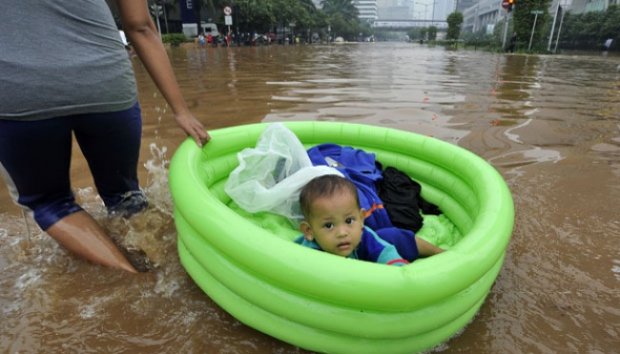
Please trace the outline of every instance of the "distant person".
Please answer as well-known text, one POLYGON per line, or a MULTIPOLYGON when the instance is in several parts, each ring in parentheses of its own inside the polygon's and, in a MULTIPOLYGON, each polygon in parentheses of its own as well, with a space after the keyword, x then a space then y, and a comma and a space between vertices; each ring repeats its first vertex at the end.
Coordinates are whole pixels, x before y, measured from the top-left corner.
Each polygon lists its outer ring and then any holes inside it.
POLYGON ((224 39, 225 39, 225 43, 226 47, 230 47, 230 45, 232 41, 232 33, 229 29, 224 39))
POLYGON ((201 47, 207 46, 206 45, 206 39, 204 35, 204 33, 200 33, 198 37, 198 42, 201 47))
POLYGON ((609 51, 613 42, 613 39, 611 38, 609 38, 604 42, 603 47, 603 51, 609 51))
MULTIPOLYGON (((79 145, 88 163, 97 189, 109 213, 128 217, 144 209, 148 202, 139 186, 137 170, 141 138, 141 114, 132 66, 106 0, 76 1, 55 1, 21 0, 4 7, 0 14, 0 33, 20 33, 20 36, 4 36, 0 55, 0 170, 16 203, 29 211, 40 228, 68 250, 85 259, 95 263, 132 272, 136 270, 97 222, 76 203, 69 178, 73 135, 79 145)), ((117 1, 124 32, 155 83, 171 107, 177 124, 200 145, 209 141, 209 134, 189 110, 179 88, 166 52, 149 13, 146 1, 117 1)))
POLYGON ((429 256, 441 253, 442 249, 420 238, 414 236, 412 231, 392 227, 375 231, 364 226, 364 210, 360 208, 356 186, 346 178, 334 175, 326 175, 312 179, 302 190, 300 196, 300 202, 304 219, 299 226, 304 235, 297 238, 296 242, 304 246, 323 251, 344 257, 385 264, 402 266, 407 264, 419 255, 429 256), (407 252, 401 255, 396 245, 407 252), (379 234, 385 232, 383 239, 379 234), (388 236, 392 243, 385 240, 388 236))
POLYGON ((508 49, 507 47, 507 52, 513 53, 515 49, 516 45, 517 37, 516 31, 515 33, 514 31, 510 39, 508 49))

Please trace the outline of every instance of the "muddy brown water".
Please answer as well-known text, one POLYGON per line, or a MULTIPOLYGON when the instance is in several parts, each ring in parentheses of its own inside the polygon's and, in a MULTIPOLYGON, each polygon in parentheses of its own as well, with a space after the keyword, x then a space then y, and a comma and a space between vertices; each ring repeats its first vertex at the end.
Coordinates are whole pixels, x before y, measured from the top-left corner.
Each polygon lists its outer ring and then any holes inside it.
MULTIPOLYGON (((195 48, 191 46, 169 50, 175 70, 191 108, 209 129, 262 121, 325 120, 355 122, 419 132, 466 148, 482 156, 501 172, 513 193, 516 209, 515 228, 502 271, 476 318, 456 337, 435 349, 446 353, 617 353, 620 346, 620 98, 620 58, 596 54, 540 56, 510 55, 426 47, 402 43, 379 43, 324 46, 286 46, 227 48, 195 48)), ((179 264, 170 198, 167 186, 167 163, 184 136, 173 122, 170 111, 139 62, 134 58, 144 118, 144 130, 140 164, 141 183, 152 201, 151 209, 129 221, 107 219, 79 149, 75 148, 72 168, 73 186, 80 202, 113 233, 144 249, 159 267, 150 273, 133 276, 81 262, 62 250, 13 205, 3 185, 0 193, 0 353, 303 353, 307 352, 242 325, 215 304, 190 279, 179 264)))

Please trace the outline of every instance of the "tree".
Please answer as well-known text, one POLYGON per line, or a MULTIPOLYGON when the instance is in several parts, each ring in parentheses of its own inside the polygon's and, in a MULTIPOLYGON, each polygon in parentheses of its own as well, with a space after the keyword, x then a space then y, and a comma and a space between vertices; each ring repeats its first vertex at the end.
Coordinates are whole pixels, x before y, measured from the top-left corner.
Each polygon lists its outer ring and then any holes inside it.
POLYGON ((358 17, 359 13, 357 9, 353 4, 351 0, 322 0, 322 10, 326 16, 327 20, 331 27, 335 35, 340 35, 346 38, 352 39, 356 36, 360 27, 358 17))
POLYGON ((616 5, 612 5, 604 12, 590 12, 575 15, 569 12, 566 15, 562 32, 561 33, 561 41, 564 47, 587 49, 594 49, 599 50, 603 42, 607 39, 612 38, 616 44, 614 48, 619 48, 620 40, 620 7, 616 5))
POLYGON ((431 41, 435 41, 437 37, 437 31, 438 31, 437 27, 433 26, 429 26, 431 27, 428 27, 428 40, 431 41))
POLYGON ((235 3, 235 13, 237 21, 237 25, 244 31, 257 30, 263 31, 272 27, 276 22, 274 7, 277 6, 273 1, 269 0, 265 1, 249 0, 237 0, 235 3))
POLYGON ((322 10, 326 15, 331 16, 338 14, 346 21, 354 21, 358 20, 359 13, 357 9, 353 4, 351 0, 324 0, 321 2, 323 7, 322 10))
POLYGON ((292 23, 295 23, 296 28, 307 29, 317 26, 322 23, 322 16, 316 8, 311 0, 235 0, 233 5, 234 9, 234 15, 238 26, 244 31, 266 31, 271 29, 277 25, 284 27, 288 26, 292 23))
POLYGON ((448 28, 446 38, 449 40, 457 40, 460 35, 461 25, 463 22, 463 17, 462 13, 458 12, 452 12, 447 18, 448 28))
POLYGON ((278 23, 284 26, 294 23, 296 28, 302 30, 313 25, 315 12, 317 11, 311 0, 271 0, 278 4, 274 7, 279 10, 274 13, 278 23))
POLYGON ((614 39, 615 37, 616 41, 620 40, 620 6, 614 5, 608 8, 603 15, 603 20, 600 26, 599 31, 600 36, 599 38, 601 41, 610 38, 614 39))
POLYGON ((546 24, 550 18, 547 10, 549 7, 551 0, 518 0, 513 10, 513 22, 514 30, 517 34, 518 42, 523 43, 527 43, 531 37, 535 16, 531 11, 543 11, 536 19, 536 26, 533 37, 533 43, 539 43, 546 29, 546 24))

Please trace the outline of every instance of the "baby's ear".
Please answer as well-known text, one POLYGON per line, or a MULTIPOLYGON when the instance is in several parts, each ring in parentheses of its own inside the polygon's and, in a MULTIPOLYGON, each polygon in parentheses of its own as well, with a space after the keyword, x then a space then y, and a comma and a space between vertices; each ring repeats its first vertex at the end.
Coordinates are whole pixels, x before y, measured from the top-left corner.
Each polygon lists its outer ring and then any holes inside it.
POLYGON ((308 241, 313 241, 314 238, 312 234, 312 230, 311 227, 307 221, 302 221, 299 226, 300 230, 304 235, 304 238, 308 241))

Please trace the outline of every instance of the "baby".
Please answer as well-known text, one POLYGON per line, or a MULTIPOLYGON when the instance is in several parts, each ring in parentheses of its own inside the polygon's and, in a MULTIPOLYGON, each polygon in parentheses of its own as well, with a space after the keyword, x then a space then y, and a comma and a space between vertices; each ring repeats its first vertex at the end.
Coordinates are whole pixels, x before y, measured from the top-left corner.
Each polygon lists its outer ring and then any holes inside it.
POLYGON ((295 241, 305 246, 345 257, 399 266, 406 265, 418 255, 427 256, 443 253, 443 249, 437 247, 422 239, 415 237, 412 231, 394 228, 382 229, 376 232, 364 226, 364 210, 360 208, 356 186, 348 179, 334 175, 325 175, 312 179, 302 190, 300 196, 300 202, 304 219, 300 225, 300 229, 304 234, 295 241), (398 244, 403 244, 403 249, 414 250, 406 252, 411 255, 409 260, 402 257, 396 246, 384 239, 394 240, 398 244))

